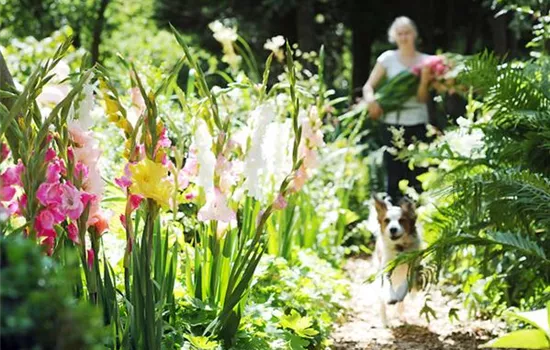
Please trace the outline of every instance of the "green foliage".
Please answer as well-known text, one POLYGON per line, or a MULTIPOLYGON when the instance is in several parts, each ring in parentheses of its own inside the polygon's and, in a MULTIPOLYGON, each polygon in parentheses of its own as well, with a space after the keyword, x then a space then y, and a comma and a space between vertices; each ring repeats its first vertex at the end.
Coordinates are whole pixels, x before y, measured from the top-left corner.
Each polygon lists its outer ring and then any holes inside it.
POLYGON ((507 314, 509 318, 519 320, 535 328, 536 329, 524 329, 511 332, 489 342, 481 346, 481 348, 508 348, 531 349, 546 349, 550 348, 550 330, 549 326, 550 320, 550 303, 548 303, 545 309, 528 312, 510 312, 507 314))
MULTIPOLYGON (((105 335, 99 310, 82 301, 74 299, 71 281, 76 279, 74 272, 62 267, 50 257, 45 256, 41 249, 31 240, 16 236, 0 237, 0 289, 2 310, 1 317, 1 347, 9 349, 102 349, 105 335)), ((73 260, 78 258, 72 256, 73 260)))
POLYGON ((426 162, 436 165, 440 168, 425 175, 425 186, 438 196, 424 226, 425 236, 430 245, 411 259, 429 255, 453 283, 463 283, 469 307, 485 316, 501 312, 508 306, 531 308, 544 304, 550 296, 547 291, 550 279, 550 262, 546 254, 550 247, 548 236, 550 228, 550 137, 550 101, 547 88, 550 65, 547 56, 531 62, 502 63, 491 54, 484 53, 467 61, 465 73, 458 77, 462 84, 469 85, 480 101, 470 100, 467 118, 459 120, 460 127, 448 133, 427 149, 415 153, 412 157, 413 162, 426 162))

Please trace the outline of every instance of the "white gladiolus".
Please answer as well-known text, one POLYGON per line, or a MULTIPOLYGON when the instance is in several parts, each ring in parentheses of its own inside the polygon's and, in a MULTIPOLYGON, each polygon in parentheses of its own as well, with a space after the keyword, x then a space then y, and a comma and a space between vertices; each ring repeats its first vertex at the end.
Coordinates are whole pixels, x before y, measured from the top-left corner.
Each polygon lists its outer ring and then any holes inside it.
POLYGON ((274 52, 278 51, 281 47, 283 47, 285 43, 285 38, 281 35, 279 35, 267 40, 263 47, 264 47, 264 49, 270 50, 274 52))
POLYGON ((271 178, 274 188, 278 188, 286 176, 292 169, 292 154, 293 138, 291 134, 292 130, 291 120, 289 118, 284 122, 273 122, 268 125, 266 135, 262 147, 263 156, 266 163, 267 176, 271 178))
POLYGON ((261 182, 260 178, 265 171, 266 166, 265 162, 265 158, 262 154, 263 149, 262 146, 268 125, 275 118, 275 112, 273 106, 269 104, 265 104, 256 108, 251 114, 249 122, 251 131, 250 138, 250 145, 245 158, 243 172, 245 180, 243 187, 247 190, 249 195, 260 201, 263 197, 261 182))
POLYGON ((200 118, 197 123, 197 127, 194 135, 193 136, 194 140, 193 140, 195 148, 197 151, 197 158, 199 169, 195 183, 205 189, 205 191, 209 191, 213 188, 214 172, 216 164, 216 158, 212 151, 212 136, 211 136, 207 125, 205 121, 200 118))
POLYGON ((209 28, 211 29, 214 34, 213 35, 216 40, 224 45, 230 44, 236 41, 238 37, 237 33, 236 28, 232 28, 226 27, 219 21, 215 21, 209 24, 209 28))
POLYGON ((83 128, 88 129, 93 125, 93 121, 91 117, 91 112, 94 106, 94 95, 93 97, 94 88, 91 84, 84 85, 82 90, 84 97, 80 103, 79 110, 79 120, 83 128))
POLYGON ((484 144, 483 140, 484 136, 483 132, 479 129, 472 128, 473 124, 471 120, 461 117, 456 120, 459 128, 446 134, 444 138, 446 142, 450 147, 452 151, 462 156, 472 158, 480 158, 484 157, 484 144))

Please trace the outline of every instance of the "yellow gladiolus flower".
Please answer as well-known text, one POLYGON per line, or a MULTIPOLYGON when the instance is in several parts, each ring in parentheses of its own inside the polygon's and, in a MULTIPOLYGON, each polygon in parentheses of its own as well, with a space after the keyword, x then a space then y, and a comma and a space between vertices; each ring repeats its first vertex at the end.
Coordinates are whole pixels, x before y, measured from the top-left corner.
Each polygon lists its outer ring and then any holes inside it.
POLYGON ((132 184, 130 188, 132 193, 141 195, 146 198, 150 198, 156 201, 160 205, 165 208, 169 206, 169 200, 172 196, 173 186, 166 178, 168 174, 168 170, 161 164, 155 162, 147 158, 145 158, 136 164, 130 165, 130 170, 132 174, 132 184))

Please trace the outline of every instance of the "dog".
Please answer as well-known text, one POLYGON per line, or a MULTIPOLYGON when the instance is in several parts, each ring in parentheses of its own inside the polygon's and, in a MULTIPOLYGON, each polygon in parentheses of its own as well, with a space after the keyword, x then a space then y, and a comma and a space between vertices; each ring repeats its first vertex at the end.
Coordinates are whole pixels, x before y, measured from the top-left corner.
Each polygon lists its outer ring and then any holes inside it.
MULTIPOLYGON (((406 198, 402 199, 397 206, 392 205, 390 201, 374 196, 374 205, 379 228, 377 235, 374 256, 375 262, 377 263, 379 272, 383 271, 388 263, 400 254, 404 252, 408 252, 420 249, 421 241, 416 228, 416 215, 414 202, 406 198)), ((409 272, 411 267, 407 264, 401 264, 389 273, 383 273, 375 283, 379 283, 380 289, 379 296, 381 321, 384 327, 388 327, 388 322, 386 312, 386 304, 392 305, 396 304, 400 319, 404 320, 403 314, 404 308, 403 302, 405 297, 409 291, 409 272)))

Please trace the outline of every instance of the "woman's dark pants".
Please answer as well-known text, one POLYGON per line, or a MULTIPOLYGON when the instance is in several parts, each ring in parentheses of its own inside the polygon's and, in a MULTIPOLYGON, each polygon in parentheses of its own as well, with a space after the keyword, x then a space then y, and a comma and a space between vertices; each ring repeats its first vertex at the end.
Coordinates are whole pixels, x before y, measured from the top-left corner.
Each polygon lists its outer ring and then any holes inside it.
MULTIPOLYGON (((398 186, 400 181, 404 179, 408 180, 408 186, 414 188, 419 194, 423 191, 417 177, 426 171, 426 168, 416 167, 411 170, 408 166, 408 161, 400 160, 386 150, 384 153, 384 164, 387 175, 387 194, 391 197, 393 202, 397 203, 403 196, 398 186)), ((404 128, 404 135, 405 147, 416 141, 428 142, 428 138, 426 135, 426 124, 422 124, 410 126, 391 125, 387 124, 383 126, 382 136, 383 144, 388 147, 394 147, 392 141, 392 134, 389 129, 391 127, 400 128, 404 128)))

